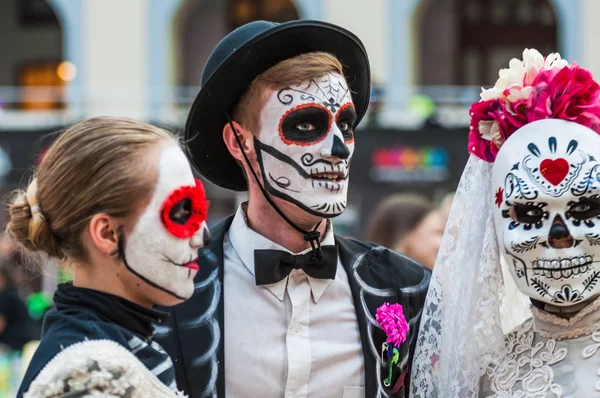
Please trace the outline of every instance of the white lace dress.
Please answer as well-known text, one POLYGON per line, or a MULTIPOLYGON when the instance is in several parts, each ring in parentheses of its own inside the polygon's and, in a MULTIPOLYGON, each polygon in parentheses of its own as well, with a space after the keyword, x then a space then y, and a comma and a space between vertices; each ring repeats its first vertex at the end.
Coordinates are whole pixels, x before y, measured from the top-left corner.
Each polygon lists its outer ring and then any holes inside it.
POLYGON ((600 298, 596 300, 569 319, 561 318, 533 307, 532 311, 533 317, 518 327, 506 336, 506 354, 502 360, 488 367, 486 374, 481 381, 480 397, 507 398, 577 398, 600 397, 600 331, 600 298))

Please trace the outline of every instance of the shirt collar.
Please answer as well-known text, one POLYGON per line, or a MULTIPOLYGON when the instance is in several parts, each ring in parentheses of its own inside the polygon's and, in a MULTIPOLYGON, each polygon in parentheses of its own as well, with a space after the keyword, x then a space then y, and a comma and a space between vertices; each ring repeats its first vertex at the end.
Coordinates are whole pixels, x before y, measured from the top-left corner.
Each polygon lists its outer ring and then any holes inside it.
MULTIPOLYGON (((236 252, 244 265, 253 276, 255 275, 254 250, 279 250, 294 254, 303 254, 308 253, 311 249, 307 249, 299 253, 293 253, 285 248, 254 231, 248 226, 247 217, 242 204, 238 208, 228 232, 229 240, 233 248, 236 252)), ((313 278, 307 275, 313 299, 317 303, 331 282, 329 279, 321 279, 313 278)), ((288 282, 288 278, 284 278, 283 280, 274 284, 264 285, 269 291, 281 301, 283 301, 288 282)), ((330 245, 335 245, 335 239, 331 223, 330 223, 324 238, 321 243, 323 246, 330 245)))

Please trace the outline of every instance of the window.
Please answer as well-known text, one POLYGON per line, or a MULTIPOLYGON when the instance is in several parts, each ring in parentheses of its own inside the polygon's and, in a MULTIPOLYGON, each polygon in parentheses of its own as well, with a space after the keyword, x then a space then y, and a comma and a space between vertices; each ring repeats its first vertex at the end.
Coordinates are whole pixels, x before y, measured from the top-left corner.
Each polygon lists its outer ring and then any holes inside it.
POLYGON ((19 68, 18 79, 18 85, 21 86, 21 95, 19 107, 25 110, 54 110, 64 108, 63 97, 63 90, 64 82, 59 76, 59 70, 60 62, 40 62, 23 65, 19 68))
POLYGON ((264 20, 276 22, 283 22, 299 18, 295 7, 291 0, 231 0, 228 8, 229 22, 229 28, 232 30, 238 27, 255 20, 264 20))
POLYGON ((557 29, 555 15, 549 0, 431 0, 420 13, 421 17, 419 32, 420 41, 419 46, 420 58, 419 85, 472 85, 489 86, 494 84, 498 75, 498 66, 505 68, 512 57, 520 58, 524 48, 535 48, 544 54, 557 51, 557 29))

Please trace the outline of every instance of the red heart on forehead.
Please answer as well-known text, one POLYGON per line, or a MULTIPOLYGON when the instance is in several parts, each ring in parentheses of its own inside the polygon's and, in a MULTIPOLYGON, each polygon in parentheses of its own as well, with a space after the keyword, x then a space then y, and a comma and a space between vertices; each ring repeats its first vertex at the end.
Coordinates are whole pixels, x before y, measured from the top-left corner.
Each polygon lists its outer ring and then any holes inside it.
POLYGON ((564 158, 559 158, 554 160, 548 159, 543 160, 540 165, 540 171, 543 177, 550 183, 555 186, 559 185, 564 179, 567 175, 570 167, 568 162, 564 158))

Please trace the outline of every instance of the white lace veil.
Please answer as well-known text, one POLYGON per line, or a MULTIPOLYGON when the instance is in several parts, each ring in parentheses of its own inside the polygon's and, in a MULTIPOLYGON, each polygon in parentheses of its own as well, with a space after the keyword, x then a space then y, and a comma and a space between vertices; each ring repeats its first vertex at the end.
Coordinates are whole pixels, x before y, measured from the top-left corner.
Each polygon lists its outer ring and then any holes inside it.
POLYGON ((479 381, 491 359, 502 354, 504 345, 500 309, 503 293, 502 274, 492 212, 493 196, 491 185, 492 165, 472 155, 462 175, 436 262, 423 312, 412 371, 411 397, 425 398, 440 397, 477 397, 479 390, 479 381))
MULTIPOLYGON (((462 175, 436 262, 423 312, 412 369, 411 397, 426 398, 442 397, 461 398, 474 398, 478 396, 480 379, 491 362, 501 359, 504 354, 504 333, 529 317, 529 302, 513 282, 507 278, 507 297, 504 301, 503 271, 493 220, 494 195, 491 184, 494 155, 490 148, 495 143, 496 149, 521 126, 535 120, 562 116, 554 113, 551 100, 540 93, 559 85, 560 80, 572 79, 570 74, 578 74, 583 81, 592 81, 589 71, 582 70, 575 64, 569 65, 557 52, 544 57, 536 49, 524 49, 522 60, 512 59, 509 63, 509 68, 500 70, 498 80, 493 88, 482 90, 480 101, 472 106, 470 112, 471 117, 469 149, 489 162, 472 155, 462 175), (535 108, 535 119, 523 115, 535 108)), ((593 125, 600 134, 600 106, 597 94, 589 96, 592 105, 598 107, 592 113, 587 106, 573 106, 570 112, 575 112, 584 125, 593 125)), ((590 83, 590 86, 561 85, 562 89, 551 95, 572 96, 594 87, 595 92, 600 90, 590 83)))

